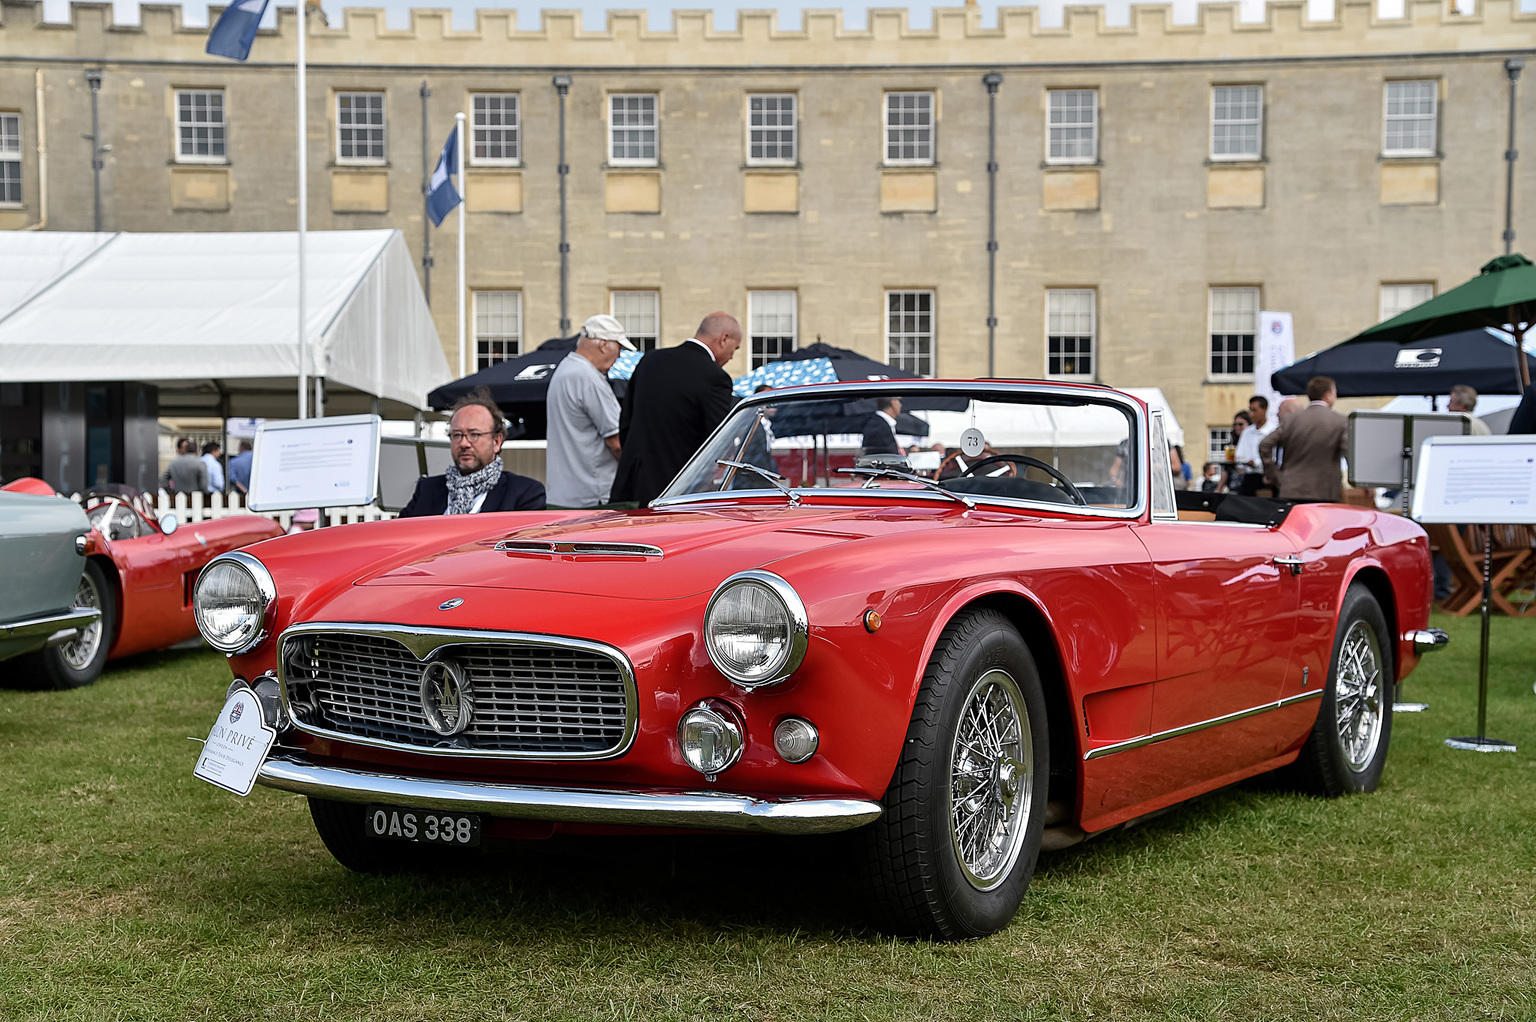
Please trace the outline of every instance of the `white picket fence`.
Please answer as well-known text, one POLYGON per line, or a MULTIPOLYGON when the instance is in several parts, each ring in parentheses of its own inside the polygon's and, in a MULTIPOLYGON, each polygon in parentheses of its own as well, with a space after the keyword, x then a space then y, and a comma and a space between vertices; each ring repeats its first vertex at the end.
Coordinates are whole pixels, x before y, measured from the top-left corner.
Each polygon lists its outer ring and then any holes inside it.
MULTIPOLYGON (((235 514, 260 514, 277 522, 286 530, 292 527, 295 511, 270 512, 254 512, 247 508, 239 494, 177 494, 172 496, 161 490, 157 493, 154 504, 157 517, 170 512, 175 514, 181 524, 191 524, 235 514)), ((396 512, 386 511, 375 506, 354 506, 325 509, 326 526, 336 526, 366 521, 375 521, 391 519, 397 516, 396 512)), ((81 495, 75 494, 71 499, 78 501, 81 495)))

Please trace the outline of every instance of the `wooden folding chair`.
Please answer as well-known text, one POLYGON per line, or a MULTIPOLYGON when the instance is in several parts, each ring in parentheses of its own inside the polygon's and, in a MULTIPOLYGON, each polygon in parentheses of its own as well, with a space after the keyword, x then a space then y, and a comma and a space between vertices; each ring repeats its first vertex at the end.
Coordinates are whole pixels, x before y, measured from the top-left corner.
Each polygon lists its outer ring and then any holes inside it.
MULTIPOLYGON (((1457 617, 1466 616, 1481 604, 1484 537, 1483 526, 1429 525, 1427 529, 1432 543, 1436 545, 1451 569, 1455 586, 1453 594, 1441 604, 1445 611, 1457 617)), ((1493 609, 1512 617, 1521 616, 1521 612, 1511 605, 1504 595, 1518 571, 1532 556, 1531 546, 1505 546, 1498 543, 1496 533, 1492 559, 1491 602, 1493 609)))

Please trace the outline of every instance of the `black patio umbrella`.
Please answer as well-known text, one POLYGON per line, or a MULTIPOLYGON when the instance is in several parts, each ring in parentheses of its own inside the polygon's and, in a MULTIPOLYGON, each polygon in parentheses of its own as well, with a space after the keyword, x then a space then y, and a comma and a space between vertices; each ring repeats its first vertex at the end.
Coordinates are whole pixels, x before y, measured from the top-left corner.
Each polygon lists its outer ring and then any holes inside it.
MULTIPOLYGON (((428 396, 429 405, 435 410, 445 410, 477 387, 485 387, 513 424, 514 433, 521 426, 518 438, 539 439, 546 437, 547 427, 546 404, 549 379, 559 362, 576 348, 577 336, 546 339, 537 349, 491 366, 474 374, 445 384, 431 391, 428 396)), ((609 381, 621 401, 627 391, 627 381, 609 381)))
MULTIPOLYGON (((1340 397, 1415 395, 1433 396, 1446 394, 1453 385, 1465 384, 1484 394, 1521 394, 1520 380, 1512 368, 1516 355, 1512 343, 1486 330, 1479 328, 1406 342, 1393 339, 1354 339, 1315 353, 1272 375, 1272 387, 1281 394, 1304 394, 1308 380, 1319 375, 1333 378, 1340 397)), ((1528 354, 1523 356, 1529 370, 1536 370, 1536 360, 1528 354)))

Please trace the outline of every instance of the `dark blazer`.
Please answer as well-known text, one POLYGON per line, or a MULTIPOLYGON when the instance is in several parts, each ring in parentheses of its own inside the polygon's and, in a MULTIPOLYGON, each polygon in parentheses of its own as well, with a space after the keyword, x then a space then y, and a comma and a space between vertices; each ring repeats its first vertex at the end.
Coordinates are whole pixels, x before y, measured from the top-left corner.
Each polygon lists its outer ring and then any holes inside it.
POLYGON ((1347 453, 1347 419, 1319 400, 1288 416, 1277 429, 1261 440, 1260 451, 1265 477, 1277 482, 1280 498, 1290 500, 1341 502, 1342 498, 1342 475, 1339 462, 1347 453), (1275 458, 1276 447, 1282 452, 1282 460, 1278 465, 1275 458))
POLYGON ((621 455, 610 500, 637 502, 643 506, 658 496, 708 436, 726 417, 735 403, 728 374, 716 364, 709 352, 698 344, 686 342, 679 346, 651 351, 637 364, 620 417, 621 455))
MULTIPOLYGON (((521 510, 544 510, 546 505, 545 489, 539 481, 504 470, 497 484, 489 490, 480 509, 480 513, 521 510)), ((448 492, 445 475, 437 475, 419 478, 413 497, 399 513, 399 517, 413 517, 443 515, 448 506, 448 492)))
POLYGON ((861 453, 865 455, 880 454, 901 454, 902 450, 893 429, 877 413, 870 415, 863 431, 861 453))

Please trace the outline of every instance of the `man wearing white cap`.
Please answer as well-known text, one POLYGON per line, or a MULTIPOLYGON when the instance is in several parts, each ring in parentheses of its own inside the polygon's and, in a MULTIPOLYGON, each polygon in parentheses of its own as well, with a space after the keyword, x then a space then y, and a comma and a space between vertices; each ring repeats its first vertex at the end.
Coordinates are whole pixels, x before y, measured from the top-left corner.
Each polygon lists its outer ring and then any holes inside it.
POLYGON ((547 399, 547 498, 549 507, 592 508, 608 502, 621 449, 619 434, 620 409, 606 375, 623 350, 636 350, 617 318, 601 313, 590 317, 582 326, 575 351, 561 361, 550 378, 547 399))

